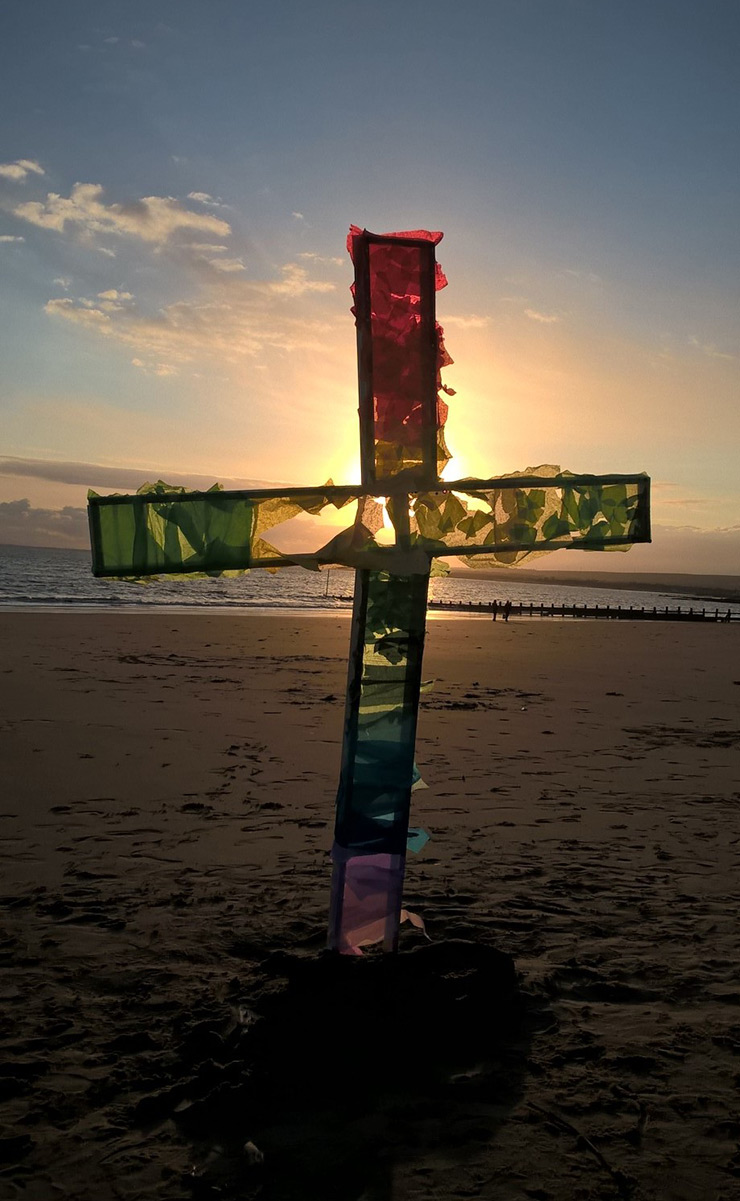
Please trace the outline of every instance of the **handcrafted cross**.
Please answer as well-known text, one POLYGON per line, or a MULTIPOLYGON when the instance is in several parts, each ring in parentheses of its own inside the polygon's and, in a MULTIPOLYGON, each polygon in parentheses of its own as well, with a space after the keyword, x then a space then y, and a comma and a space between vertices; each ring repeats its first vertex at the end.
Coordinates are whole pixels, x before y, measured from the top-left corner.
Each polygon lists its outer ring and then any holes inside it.
POLYGON ((361 485, 271 490, 189 492, 160 483, 143 487, 135 496, 88 496, 94 574, 101 577, 234 572, 256 567, 344 565, 356 569, 342 761, 336 812, 329 946, 344 953, 358 953, 361 945, 382 940, 385 951, 397 948, 407 845, 415 850, 425 835, 409 831, 410 794, 417 774, 414 759, 428 586, 432 559, 455 555, 471 566, 512 564, 529 555, 561 548, 598 550, 649 541, 649 481, 647 475, 574 475, 551 466, 493 479, 442 480, 440 474, 450 457, 443 436, 448 407, 440 396, 440 368, 450 363, 435 315, 435 291, 447 283, 434 257, 441 233, 371 234, 352 226, 347 244, 355 266, 354 296, 358 346, 361 485), (337 508, 357 500, 355 524, 314 554, 282 554, 263 539, 268 530, 300 512, 318 513, 331 503, 337 508), (395 545, 380 545, 376 537, 383 523, 383 502, 395 532, 395 545))

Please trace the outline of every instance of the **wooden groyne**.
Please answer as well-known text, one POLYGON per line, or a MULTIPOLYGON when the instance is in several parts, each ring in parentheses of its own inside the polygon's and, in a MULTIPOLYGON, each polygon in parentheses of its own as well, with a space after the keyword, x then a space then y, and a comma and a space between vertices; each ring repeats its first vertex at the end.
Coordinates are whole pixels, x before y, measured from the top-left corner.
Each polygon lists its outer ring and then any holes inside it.
MULTIPOLYGON (((678 606, 652 607, 588 604, 558 605, 516 603, 512 602, 508 611, 508 617, 540 617, 648 621, 670 621, 727 623, 740 621, 740 615, 729 609, 713 609, 678 606)), ((490 614, 492 618, 506 620, 506 601, 476 602, 429 600, 428 609, 434 611, 480 613, 490 614)), ((333 599, 352 602, 352 596, 338 596, 333 599)))

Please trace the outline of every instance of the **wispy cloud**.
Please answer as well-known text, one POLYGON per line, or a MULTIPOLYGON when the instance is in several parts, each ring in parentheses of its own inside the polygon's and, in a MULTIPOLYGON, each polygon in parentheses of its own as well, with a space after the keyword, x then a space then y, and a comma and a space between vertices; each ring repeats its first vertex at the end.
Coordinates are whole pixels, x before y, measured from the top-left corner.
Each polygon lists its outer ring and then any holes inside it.
POLYGON ((594 272, 584 270, 572 269, 565 269, 564 274, 574 278, 586 281, 586 282, 594 284, 602 282, 602 277, 594 272))
POLYGON ((550 324, 558 322, 559 318, 557 315, 544 313, 531 308, 526 308, 524 311, 525 315, 530 319, 545 324, 550 324))
POLYGON ((692 506, 690 507, 705 505, 709 503, 707 498, 695 497, 682 497, 672 499, 662 498, 660 502, 662 506, 692 506))
POLYGON ((77 49, 85 54, 94 51, 98 53, 105 53, 109 47, 120 46, 127 46, 137 49, 146 49, 146 43, 139 39, 123 39, 119 36, 110 35, 103 38, 94 44, 90 43, 81 43, 77 44, 77 49))
MULTIPOLYGON (((209 194, 201 191, 193 191, 189 193, 187 198, 201 204, 209 207, 226 208, 230 207, 223 202, 221 198, 215 198, 209 194)), ((178 162, 187 160, 175 160, 178 162)))
POLYGON ((229 223, 214 215, 195 212, 186 208, 174 198, 153 196, 125 202, 108 204, 103 200, 104 190, 101 184, 78 183, 73 186, 69 198, 50 192, 44 202, 30 201, 17 205, 13 211, 17 217, 39 227, 61 233, 72 230, 89 237, 101 234, 123 236, 139 239, 150 244, 164 244, 176 233, 192 231, 201 234, 212 234, 220 238, 228 236, 231 231, 229 223))
POLYGON ((318 265, 326 265, 340 267, 345 266, 345 260, 340 257, 333 256, 325 257, 313 252, 300 252, 297 257, 302 260, 310 261, 318 265))
POLYGON ((237 258, 227 259, 223 258, 205 259, 215 270, 225 273, 239 272, 244 270, 245 266, 241 259, 237 258))
POLYGON ((172 364, 163 362, 147 362, 137 357, 131 359, 132 365, 141 370, 146 374, 160 378, 170 377, 178 374, 178 368, 172 364))
POLYGON ((194 252, 203 253, 218 253, 225 252, 230 248, 226 245, 215 243, 208 243, 192 242, 186 244, 188 249, 194 252))
POLYGON ((444 322, 445 327, 451 326, 456 328, 469 329, 478 329, 487 327, 489 323, 489 317, 481 316, 474 314, 467 315, 445 315, 444 322))
POLYGON ((688 344, 706 356, 710 358, 734 361, 738 357, 730 353, 721 351, 714 343, 703 343, 697 337, 692 335, 688 340, 688 344))
POLYGON ((335 283, 310 279, 307 270, 294 263, 288 263, 282 267, 283 279, 279 281, 274 281, 266 285, 270 292, 276 295, 292 296, 296 297, 301 296, 307 292, 329 292, 335 290, 335 283))
MULTIPOLYGON (((309 317, 302 302, 306 297, 334 292, 335 283, 310 277, 308 270, 295 262, 284 265, 279 279, 249 280, 240 277, 242 271, 214 271, 202 288, 198 299, 177 301, 151 314, 130 293, 111 288, 94 298, 53 297, 44 305, 48 315, 71 323, 89 332, 130 347, 139 361, 133 365, 166 375, 184 364, 216 359, 222 365, 234 364, 254 356, 267 347, 289 350, 313 347, 328 327, 316 317, 313 305, 309 317), (169 368, 158 372, 157 367, 169 368)), ((221 264, 230 260, 214 260, 215 267, 221 264)))
POLYGON ((13 162, 0 164, 0 177, 8 179, 14 182, 22 183, 26 181, 29 174, 44 175, 45 171, 37 161, 26 159, 20 159, 13 162))
MULTIPOLYGON (((164 378, 183 370, 185 365, 196 371, 201 362, 227 369, 272 348, 284 351, 312 348, 329 328, 311 304, 309 312, 302 299, 333 292, 337 285, 328 277, 344 260, 310 252, 284 265, 275 278, 250 280, 246 258, 232 244, 230 225, 221 215, 198 206, 222 204, 208 192, 190 192, 189 205, 167 196, 151 196, 123 202, 108 199, 101 184, 76 183, 68 196, 50 193, 43 199, 14 204, 14 215, 39 228, 93 247, 102 255, 115 259, 116 251, 101 243, 115 237, 128 243, 128 250, 166 251, 169 264, 187 267, 190 294, 160 307, 155 295, 138 296, 114 279, 107 288, 71 293, 69 278, 58 277, 57 284, 68 294, 49 297, 44 307, 47 314, 93 336, 129 348, 132 368, 164 378)), ((136 268, 130 262, 126 270, 130 279, 136 268)))
POLYGON ((19 243, 24 243, 26 239, 22 236, 8 235, 0 235, 0 243, 6 244, 19 243))

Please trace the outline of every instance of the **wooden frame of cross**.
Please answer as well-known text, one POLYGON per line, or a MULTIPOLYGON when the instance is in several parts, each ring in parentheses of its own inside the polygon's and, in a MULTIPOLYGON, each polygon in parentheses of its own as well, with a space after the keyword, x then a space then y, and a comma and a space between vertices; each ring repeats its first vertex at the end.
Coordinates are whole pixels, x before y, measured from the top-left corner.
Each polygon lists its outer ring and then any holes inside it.
POLYGON ((440 368, 450 362, 435 315, 435 291, 447 283, 434 257, 440 233, 375 235, 352 226, 347 244, 355 266, 354 293, 358 351, 361 485, 263 490, 189 492, 162 484, 146 485, 134 496, 88 496, 94 574, 99 577, 235 572, 254 567, 350 565, 356 572, 342 756, 335 828, 328 946, 345 953, 359 953, 360 946, 382 940, 384 951, 397 949, 407 848, 416 849, 426 838, 422 831, 409 831, 410 794, 418 775, 414 762, 428 587, 432 561, 453 555, 472 565, 504 564, 559 548, 601 550, 650 541, 649 482, 647 475, 575 475, 550 467, 498 478, 444 481, 440 474, 449 459, 443 432, 448 408, 441 397, 440 368), (317 514, 330 505, 339 507, 357 500, 355 523, 312 555, 278 552, 262 535, 300 512, 317 514), (394 546, 382 545, 376 536, 383 524, 383 502, 395 533, 394 546))

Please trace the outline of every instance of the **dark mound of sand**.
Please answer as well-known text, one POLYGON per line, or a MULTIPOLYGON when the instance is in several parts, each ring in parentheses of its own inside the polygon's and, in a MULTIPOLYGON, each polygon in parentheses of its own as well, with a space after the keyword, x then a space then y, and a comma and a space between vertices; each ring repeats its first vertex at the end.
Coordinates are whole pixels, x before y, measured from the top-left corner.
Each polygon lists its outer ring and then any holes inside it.
POLYGON ((263 962, 263 985, 246 998, 235 998, 232 1022, 203 1019, 184 1032, 180 1052, 181 1074, 173 1089, 140 1102, 137 1119, 142 1122, 171 1117, 193 1142, 195 1167, 188 1180, 196 1197, 294 1199, 384 1197, 395 1158, 414 1156, 415 1149, 439 1145, 462 1153, 471 1140, 487 1140, 518 1095, 524 1060, 524 1003, 518 988, 512 958, 490 947, 459 940, 417 947, 399 956, 369 955, 357 959, 327 954, 309 958, 278 952, 263 962))

